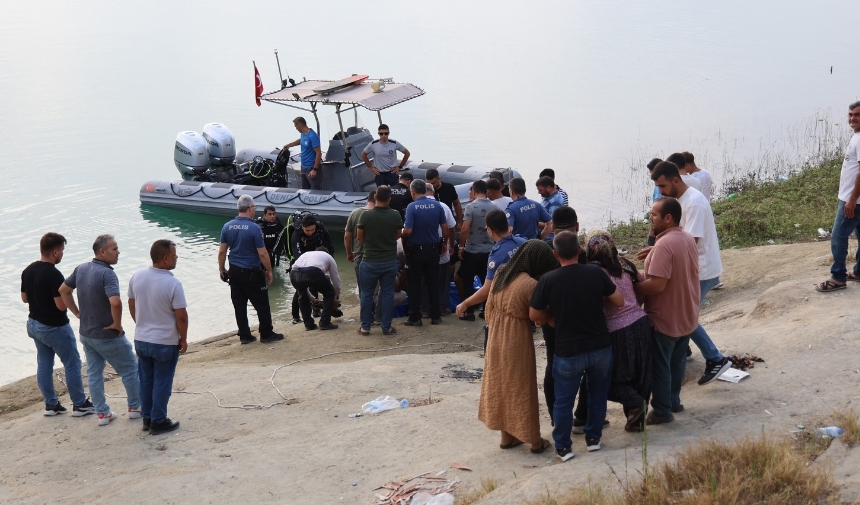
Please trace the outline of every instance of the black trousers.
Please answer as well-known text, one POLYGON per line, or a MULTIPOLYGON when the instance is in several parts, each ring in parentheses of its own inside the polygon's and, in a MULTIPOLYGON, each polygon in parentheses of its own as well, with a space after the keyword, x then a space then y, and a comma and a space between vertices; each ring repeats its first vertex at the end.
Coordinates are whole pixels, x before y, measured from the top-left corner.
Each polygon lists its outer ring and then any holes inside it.
MULTIPOLYGON (((474 277, 477 276, 481 279, 482 283, 486 281, 487 265, 489 253, 471 253, 464 251, 462 262, 458 272, 463 281, 464 300, 475 294, 474 283, 474 277)), ((481 304, 467 307, 467 313, 473 313, 475 308, 481 304)))
POLYGON ((429 312, 432 319, 441 318, 441 313, 439 297, 439 274, 440 244, 420 246, 408 245, 409 251, 407 258, 407 290, 409 305, 409 320, 416 321, 421 319, 421 313, 420 309, 422 294, 422 282, 427 285, 429 302, 429 312))
POLYGON ((231 290, 231 299, 234 309, 240 339, 246 340, 252 338, 249 326, 247 311, 247 305, 249 300, 257 313, 259 324, 259 332, 262 337, 273 332, 272 319, 268 296, 268 286, 262 268, 249 269, 241 268, 230 265, 229 270, 229 283, 231 290))
POLYGON ((290 280, 296 292, 302 317, 306 328, 313 327, 312 308, 310 298, 308 294, 308 288, 323 295, 323 306, 319 323, 324 326, 330 324, 336 293, 330 280, 323 271, 316 267, 292 267, 290 274, 290 280))
MULTIPOLYGON (((555 394, 554 379, 552 373, 555 344, 555 328, 546 324, 542 326, 542 332, 545 338, 547 358, 547 365, 544 378, 544 388, 545 398, 550 417, 554 424, 553 413, 555 394)), ((576 407, 574 411, 574 418, 580 420, 587 420, 588 392, 586 382, 586 378, 583 376, 578 394, 576 407)))

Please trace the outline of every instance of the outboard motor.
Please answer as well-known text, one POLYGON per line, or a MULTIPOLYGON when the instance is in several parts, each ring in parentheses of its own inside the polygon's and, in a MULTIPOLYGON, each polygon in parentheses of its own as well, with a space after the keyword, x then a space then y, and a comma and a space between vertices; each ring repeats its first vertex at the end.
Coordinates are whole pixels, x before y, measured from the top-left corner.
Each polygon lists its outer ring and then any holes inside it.
POLYGON ((227 127, 219 123, 209 123, 204 126, 202 136, 208 144, 209 159, 209 163, 215 166, 220 166, 231 165, 234 161, 236 157, 236 148, 233 134, 227 127))
POLYGON ((185 180, 191 180, 195 177, 206 172, 210 165, 209 154, 206 141, 199 133, 192 131, 186 131, 178 134, 175 145, 174 156, 174 162, 177 169, 185 180))

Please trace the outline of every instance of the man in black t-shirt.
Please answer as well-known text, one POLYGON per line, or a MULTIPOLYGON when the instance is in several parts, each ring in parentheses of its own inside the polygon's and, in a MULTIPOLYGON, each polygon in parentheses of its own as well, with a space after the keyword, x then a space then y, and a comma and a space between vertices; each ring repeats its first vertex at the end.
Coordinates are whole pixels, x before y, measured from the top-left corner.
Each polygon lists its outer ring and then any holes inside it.
POLYGON ((553 375, 555 386, 554 422, 553 435, 557 454, 564 462, 573 457, 570 435, 573 421, 572 409, 583 374, 587 376, 589 385, 588 415, 585 430, 588 452, 599 450, 612 370, 612 354, 611 341, 603 310, 604 300, 617 307, 624 305, 623 297, 606 273, 596 265, 583 265, 578 263, 580 248, 576 234, 566 231, 557 234, 554 240, 554 252, 562 267, 546 274, 539 281, 530 301, 530 318, 539 324, 548 323, 556 327, 553 375))
POLYGON ((408 172, 401 172, 398 183, 391 186, 391 197, 389 207, 399 212, 401 216, 401 220, 405 222, 405 217, 406 207, 413 201, 411 196, 410 185, 414 179, 413 173, 408 172))
POLYGON ((425 174, 425 181, 433 186, 435 194, 435 199, 443 203, 449 207, 454 215, 456 222, 458 226, 462 223, 463 211, 461 203, 455 187, 451 183, 442 182, 438 169, 428 169, 425 174))
POLYGON ((21 296, 23 302, 29 304, 29 318, 27 324, 28 335, 33 339, 37 349, 37 382, 46 404, 44 416, 52 416, 67 412, 66 408, 61 405, 55 391, 53 380, 54 356, 58 355, 65 368, 66 383, 73 405, 73 417, 79 417, 95 413, 95 408, 86 396, 82 382, 81 369, 82 365, 75 336, 66 313, 66 309, 58 290, 64 281, 64 276, 56 267, 63 257, 66 240, 61 234, 48 232, 40 240, 41 259, 30 264, 22 273, 21 296))

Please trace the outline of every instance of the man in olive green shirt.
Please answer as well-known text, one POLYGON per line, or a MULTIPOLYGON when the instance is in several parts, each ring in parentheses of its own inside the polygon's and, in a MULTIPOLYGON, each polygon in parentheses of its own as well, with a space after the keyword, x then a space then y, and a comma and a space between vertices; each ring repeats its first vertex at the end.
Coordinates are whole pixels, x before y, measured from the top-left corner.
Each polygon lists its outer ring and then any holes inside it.
POLYGON ((363 256, 359 269, 360 312, 361 326, 357 333, 369 336, 373 313, 373 295, 377 282, 380 286, 378 302, 381 306, 382 317, 381 326, 384 335, 391 335, 397 332, 391 325, 394 311, 393 300, 395 282, 398 267, 397 254, 397 240, 401 238, 402 222, 399 212, 389 208, 391 189, 387 186, 377 187, 375 206, 362 213, 358 218, 357 236, 363 247, 363 256))

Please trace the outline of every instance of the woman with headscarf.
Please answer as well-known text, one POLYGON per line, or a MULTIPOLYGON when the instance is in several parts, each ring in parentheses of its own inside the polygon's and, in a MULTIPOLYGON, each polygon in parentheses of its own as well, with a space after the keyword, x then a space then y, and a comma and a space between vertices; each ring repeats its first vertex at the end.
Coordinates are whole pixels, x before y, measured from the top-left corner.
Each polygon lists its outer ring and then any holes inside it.
POLYGON ((523 244, 509 261, 499 269, 495 276, 485 309, 489 332, 479 406, 478 417, 490 430, 501 430, 500 449, 510 449, 525 442, 531 444, 531 453, 540 454, 551 444, 541 438, 534 344, 529 313, 529 301, 540 276, 558 267, 558 262, 553 255, 551 247, 541 240, 529 240, 523 244))
POLYGON ((634 264, 619 255, 610 233, 604 230, 592 230, 588 232, 587 251, 587 260, 603 268, 624 298, 624 305, 620 307, 605 307, 604 311, 612 340, 613 358, 612 382, 608 394, 608 399, 622 404, 628 420, 624 430, 633 432, 640 431, 645 413, 645 405, 650 394, 652 364, 651 349, 651 334, 647 316, 636 297, 632 284, 645 278, 640 274, 634 264))

